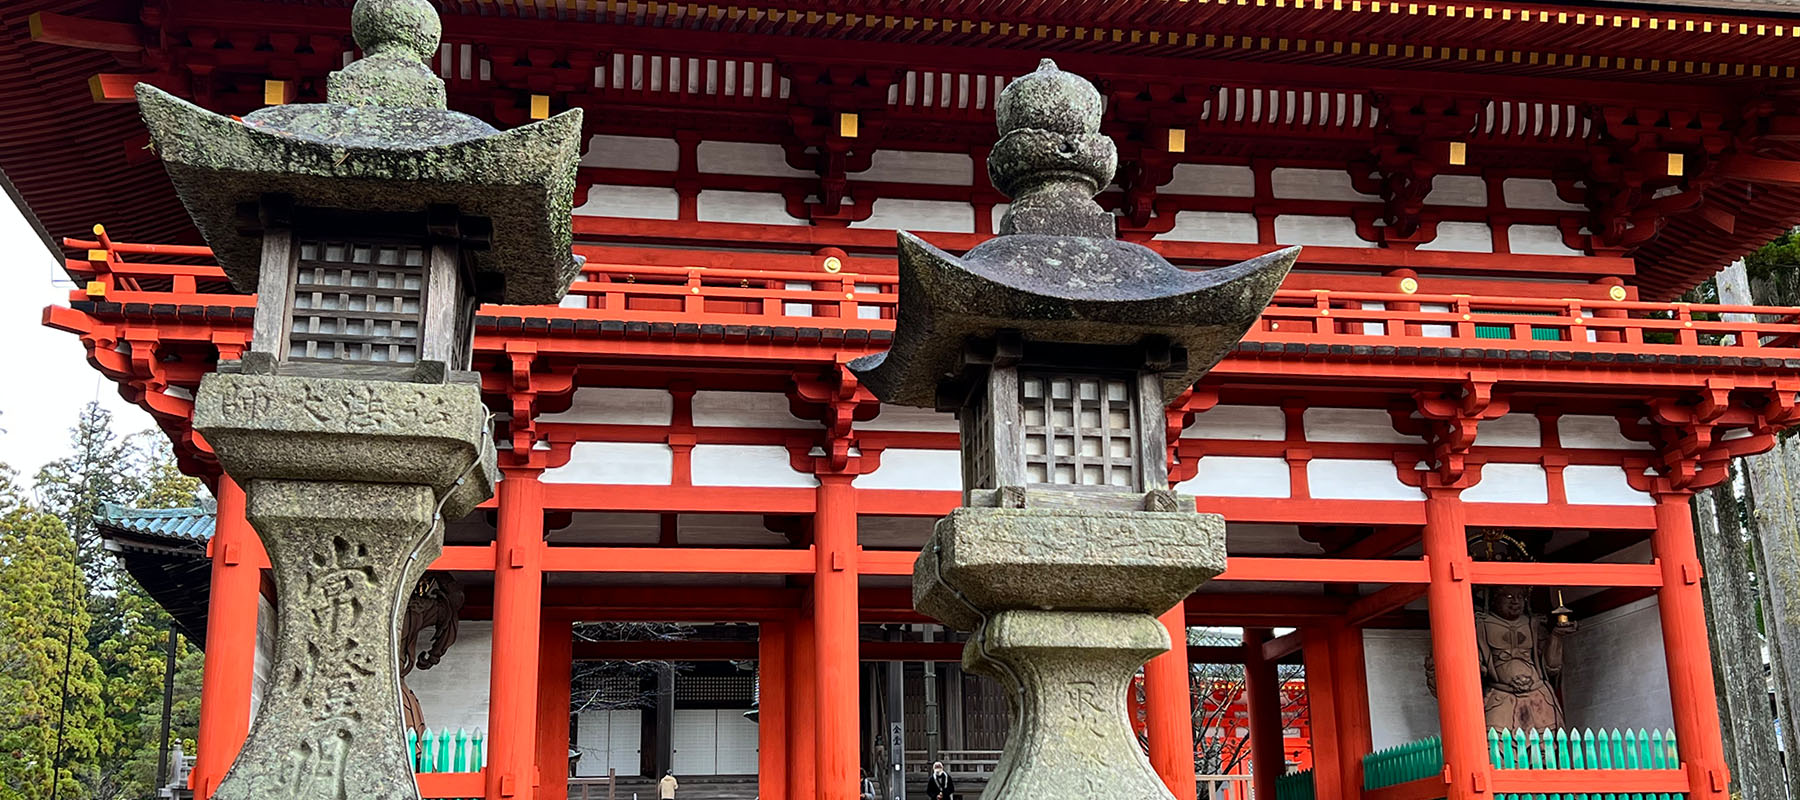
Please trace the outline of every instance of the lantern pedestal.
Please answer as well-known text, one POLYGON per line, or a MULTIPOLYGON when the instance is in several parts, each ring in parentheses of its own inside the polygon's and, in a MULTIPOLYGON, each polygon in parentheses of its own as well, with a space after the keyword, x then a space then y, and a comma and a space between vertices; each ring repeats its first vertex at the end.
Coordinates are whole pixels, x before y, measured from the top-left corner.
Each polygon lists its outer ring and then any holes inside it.
POLYGON ((275 800, 350 797, 378 800, 419 797, 399 718, 398 638, 406 597, 442 548, 443 520, 462 516, 493 493, 496 455, 478 388, 472 385, 218 374, 206 376, 197 395, 194 423, 246 493, 246 513, 269 555, 277 592, 278 623, 270 686, 237 760, 213 796, 225 800, 275 800))

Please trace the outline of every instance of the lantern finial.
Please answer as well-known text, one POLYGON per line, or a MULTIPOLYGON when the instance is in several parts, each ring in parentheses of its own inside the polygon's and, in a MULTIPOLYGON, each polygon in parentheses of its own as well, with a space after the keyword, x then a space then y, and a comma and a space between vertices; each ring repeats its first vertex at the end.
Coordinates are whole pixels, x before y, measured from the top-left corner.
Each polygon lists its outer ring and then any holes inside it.
POLYGON ((357 0, 352 12, 352 34, 365 57, 329 75, 326 94, 332 103, 359 106, 379 106, 441 110, 447 107, 444 81, 424 63, 438 50, 441 34, 441 23, 436 11, 427 0, 357 0))
POLYGON ((1014 81, 1001 94, 996 107, 1000 136, 987 161, 991 180, 996 188, 1014 199, 1000 225, 1000 234, 1042 234, 1112 238, 1116 232, 1113 216, 1091 199, 1110 183, 1117 166, 1117 152, 1111 138, 1098 133, 1103 109, 1103 98, 1091 83, 1076 74, 1061 71, 1051 59, 1042 59, 1037 70, 1014 81))

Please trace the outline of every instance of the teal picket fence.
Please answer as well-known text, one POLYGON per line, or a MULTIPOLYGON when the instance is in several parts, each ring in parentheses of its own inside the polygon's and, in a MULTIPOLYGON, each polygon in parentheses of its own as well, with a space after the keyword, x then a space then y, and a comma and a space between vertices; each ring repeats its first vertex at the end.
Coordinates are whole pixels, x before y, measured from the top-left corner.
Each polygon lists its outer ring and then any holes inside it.
POLYGON ((484 744, 482 731, 476 730, 459 729, 454 731, 446 730, 435 731, 427 730, 422 737, 410 730, 406 733, 408 749, 413 756, 415 772, 421 773, 478 772, 484 765, 484 744))
MULTIPOLYGON (((1489 731, 1489 754, 1493 768, 1516 770, 1603 769, 1677 769, 1680 762, 1673 731, 1617 730, 1489 731)), ((1438 736, 1383 749, 1364 757, 1364 789, 1377 789, 1441 775, 1444 763, 1443 746, 1438 736)), ((1678 793, 1617 795, 1576 793, 1523 794, 1498 793, 1495 800, 1682 800, 1686 795, 1678 793)))
POLYGON ((1277 780, 1276 785, 1276 800, 1315 800, 1315 790, 1312 769, 1306 769, 1288 773, 1277 780))
POLYGON ((1443 748, 1441 738, 1436 736, 1399 745, 1381 750, 1364 757, 1364 789, 1377 789, 1440 775, 1444 764, 1443 748))

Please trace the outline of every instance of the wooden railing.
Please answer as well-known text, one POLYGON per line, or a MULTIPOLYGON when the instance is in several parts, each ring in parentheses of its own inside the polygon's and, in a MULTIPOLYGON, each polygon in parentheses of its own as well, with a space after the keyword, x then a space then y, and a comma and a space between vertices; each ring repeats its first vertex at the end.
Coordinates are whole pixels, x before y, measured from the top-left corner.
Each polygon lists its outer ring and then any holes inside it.
MULTIPOLYGON (((1688 787, 1672 732, 1603 730, 1489 731, 1489 757, 1496 800, 1528 800, 1546 795, 1564 800, 1598 800, 1617 796, 1669 798, 1685 797, 1688 787)), ((1364 757, 1364 800, 1434 800, 1445 797, 1443 778, 1444 757, 1441 739, 1434 737, 1381 750, 1364 757)), ((1281 800, 1298 800, 1284 793, 1281 800)))
MULTIPOLYGON (((1444 295, 1326 290, 1281 290, 1245 339, 1266 353, 1407 357, 1416 348, 1460 348, 1465 355, 1488 351, 1540 353, 1605 353, 1657 358, 1737 357, 1800 360, 1800 308, 1497 296, 1444 295)), ((589 262, 561 307, 484 307, 484 315, 719 325, 892 330, 898 301, 896 276, 846 272, 786 271, 589 262)), ((92 240, 64 239, 64 245, 86 252, 67 261, 69 272, 87 281, 71 299, 153 304, 249 306, 253 299, 233 293, 205 247, 119 243, 101 235, 92 240), (184 263, 153 263, 150 258, 184 263)))

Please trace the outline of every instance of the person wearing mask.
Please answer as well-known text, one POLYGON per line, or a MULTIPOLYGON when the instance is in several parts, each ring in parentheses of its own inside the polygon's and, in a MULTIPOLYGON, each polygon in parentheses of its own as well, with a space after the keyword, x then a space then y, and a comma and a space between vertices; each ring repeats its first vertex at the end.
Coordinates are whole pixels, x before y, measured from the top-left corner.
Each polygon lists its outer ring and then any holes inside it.
POLYGON ((927 784, 928 796, 929 800, 953 800, 954 786, 952 778, 941 761, 932 763, 932 774, 927 784))

